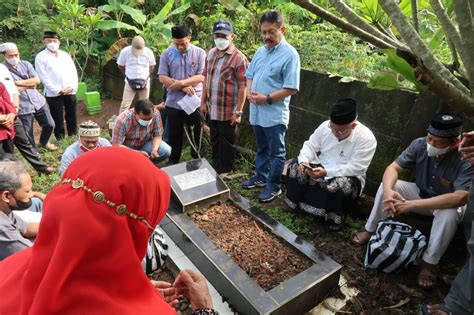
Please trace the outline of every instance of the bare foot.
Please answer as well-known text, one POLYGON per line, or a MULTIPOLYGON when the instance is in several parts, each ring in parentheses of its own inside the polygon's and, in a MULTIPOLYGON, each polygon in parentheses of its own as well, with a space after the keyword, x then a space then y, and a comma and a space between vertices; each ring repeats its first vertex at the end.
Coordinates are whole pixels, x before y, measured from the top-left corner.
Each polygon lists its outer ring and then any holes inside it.
POLYGON ((420 271, 418 275, 417 282, 420 287, 424 289, 433 289, 437 284, 437 266, 435 265, 430 264, 423 261, 421 265, 420 271))
POLYGON ((363 231, 358 233, 357 233, 352 240, 352 242, 354 245, 361 246, 366 244, 369 240, 372 234, 372 233, 367 231, 363 231))
POLYGON ((426 305, 426 309, 428 313, 428 314, 435 315, 447 315, 447 313, 443 311, 438 309, 439 305, 440 304, 434 304, 430 305, 426 305))

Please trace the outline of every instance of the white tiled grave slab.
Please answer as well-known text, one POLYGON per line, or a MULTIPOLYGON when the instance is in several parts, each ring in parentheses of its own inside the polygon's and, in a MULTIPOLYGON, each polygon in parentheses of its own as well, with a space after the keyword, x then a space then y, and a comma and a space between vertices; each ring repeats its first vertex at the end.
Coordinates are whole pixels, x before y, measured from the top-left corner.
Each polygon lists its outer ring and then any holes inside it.
POLYGON ((224 201, 229 198, 229 189, 225 183, 215 171, 206 159, 196 159, 194 160, 180 163, 162 168, 170 177, 173 194, 173 198, 177 199, 181 207, 182 211, 188 210, 192 208, 201 208, 205 202, 213 203, 219 200, 224 201))
MULTIPOLYGON (((201 273, 197 268, 185 255, 181 250, 165 232, 163 232, 166 241, 168 245, 168 255, 171 260, 175 263, 179 270, 188 269, 196 271, 201 273)), ((208 288, 213 301, 214 309, 218 311, 222 315, 231 315, 235 314, 231 310, 226 302, 224 302, 222 297, 216 290, 212 284, 207 281, 208 288)))

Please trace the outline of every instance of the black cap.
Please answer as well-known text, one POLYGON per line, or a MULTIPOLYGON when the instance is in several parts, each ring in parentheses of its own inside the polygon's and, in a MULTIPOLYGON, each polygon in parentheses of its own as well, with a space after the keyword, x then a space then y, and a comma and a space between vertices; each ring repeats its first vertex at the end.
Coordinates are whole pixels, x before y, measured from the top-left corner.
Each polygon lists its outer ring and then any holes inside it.
POLYGON ((59 39, 59 34, 58 36, 57 32, 51 31, 45 31, 43 37, 43 39, 50 38, 54 38, 59 39))
POLYGON ((448 138, 458 137, 461 133, 462 128, 462 124, 464 120, 461 116, 455 114, 449 113, 441 113, 435 115, 432 119, 429 126, 427 131, 431 134, 435 136, 441 137, 448 138))
POLYGON ((190 35, 190 31, 189 30, 186 26, 175 26, 171 28, 172 38, 177 39, 181 39, 190 35))
POLYGON ((332 108, 330 117, 331 121, 335 124, 340 125, 348 124, 354 121, 357 117, 357 104, 355 100, 351 98, 345 98, 339 100, 334 104, 332 108))
POLYGON ((216 33, 227 35, 234 33, 233 32, 233 28, 231 23, 225 20, 219 19, 218 21, 214 23, 213 31, 214 35, 216 33))

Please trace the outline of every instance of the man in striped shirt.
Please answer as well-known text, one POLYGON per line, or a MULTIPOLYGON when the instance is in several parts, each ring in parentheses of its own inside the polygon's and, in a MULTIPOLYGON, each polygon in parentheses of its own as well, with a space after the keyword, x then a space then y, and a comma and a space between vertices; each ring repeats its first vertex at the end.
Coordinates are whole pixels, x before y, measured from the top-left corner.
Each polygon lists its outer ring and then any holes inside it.
POLYGON ((171 148, 166 142, 162 141, 163 129, 159 111, 155 110, 152 102, 148 100, 139 100, 135 105, 134 109, 129 109, 123 112, 118 116, 114 127, 112 139, 112 146, 125 146, 131 149, 138 151, 155 162, 159 162, 169 157, 171 153, 171 148))
POLYGON ((228 21, 222 20, 218 20, 214 25, 214 39, 216 47, 209 51, 206 61, 206 67, 204 72, 205 78, 203 86, 203 91, 201 99, 201 112, 204 116, 209 113, 213 164, 217 172, 221 174, 230 172, 232 168, 235 155, 234 143, 236 126, 240 123, 246 95, 246 81, 245 74, 248 64, 247 58, 233 44, 234 35, 232 26, 228 21))

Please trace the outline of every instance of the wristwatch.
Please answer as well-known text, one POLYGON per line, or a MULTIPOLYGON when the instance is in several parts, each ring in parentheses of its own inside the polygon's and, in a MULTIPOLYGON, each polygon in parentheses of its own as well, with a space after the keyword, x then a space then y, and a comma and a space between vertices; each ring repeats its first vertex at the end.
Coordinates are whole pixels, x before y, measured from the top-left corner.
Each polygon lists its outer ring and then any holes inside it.
POLYGON ((268 104, 272 104, 273 100, 270 94, 268 94, 267 97, 267 102, 268 104))
POLYGON ((239 117, 241 117, 243 113, 243 111, 239 110, 241 111, 235 111, 234 113, 239 117))

